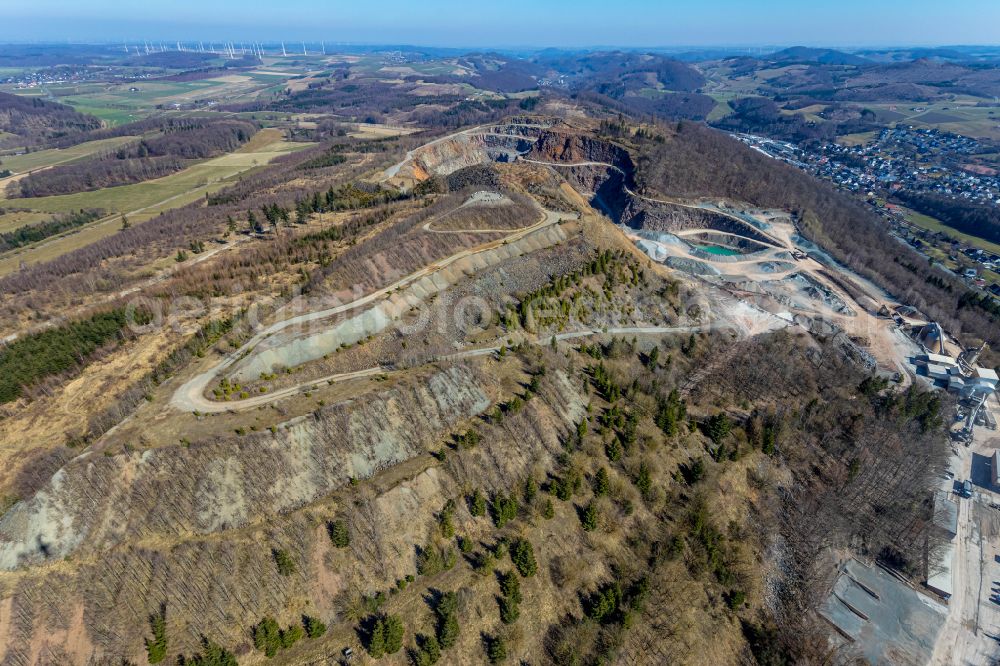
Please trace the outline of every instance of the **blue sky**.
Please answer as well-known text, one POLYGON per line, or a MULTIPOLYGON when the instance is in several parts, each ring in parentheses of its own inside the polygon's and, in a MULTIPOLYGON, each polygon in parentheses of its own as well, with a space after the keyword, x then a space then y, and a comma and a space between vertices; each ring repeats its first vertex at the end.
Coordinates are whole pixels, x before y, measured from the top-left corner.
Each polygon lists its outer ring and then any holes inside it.
POLYGON ((119 39, 312 40, 475 47, 504 46, 584 46, 789 45, 793 44, 861 46, 876 45, 997 44, 1000 40, 1000 0, 493 0, 489 2, 470 0, 226 0, 0 0, 0 40, 115 40, 119 39))

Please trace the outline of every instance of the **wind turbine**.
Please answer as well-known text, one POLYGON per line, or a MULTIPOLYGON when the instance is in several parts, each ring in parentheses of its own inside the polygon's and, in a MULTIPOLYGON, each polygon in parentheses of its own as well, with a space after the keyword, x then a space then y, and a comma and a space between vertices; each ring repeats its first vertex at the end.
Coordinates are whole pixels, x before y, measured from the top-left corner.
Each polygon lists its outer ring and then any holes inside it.
POLYGON ((285 49, 285 45, 284 45, 283 41, 281 42, 282 46, 282 50, 283 56, 287 57, 287 53, 285 49))

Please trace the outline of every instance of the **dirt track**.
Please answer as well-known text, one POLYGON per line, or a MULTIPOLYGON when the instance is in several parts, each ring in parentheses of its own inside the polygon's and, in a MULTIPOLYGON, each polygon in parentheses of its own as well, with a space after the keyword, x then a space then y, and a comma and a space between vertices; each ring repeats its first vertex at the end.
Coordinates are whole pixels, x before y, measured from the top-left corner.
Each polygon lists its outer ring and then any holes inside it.
MULTIPOLYGON (((368 305, 393 292, 469 256, 492 249, 502 244, 513 242, 533 232, 569 218, 566 214, 545 210, 540 221, 533 225, 518 230, 502 238, 474 248, 463 250, 445 259, 425 267, 383 288, 344 304, 299 315, 273 323, 257 333, 245 344, 213 368, 198 375, 178 388, 171 400, 171 405, 181 411, 219 412, 264 404, 296 392, 299 387, 295 387, 271 394, 267 394, 240 401, 218 403, 204 398, 204 393, 213 380, 223 371, 252 353, 261 342, 289 328, 313 321, 327 318, 368 305)), ((379 367, 361 372, 374 375, 380 371, 379 367)), ((316 379, 304 384, 314 385, 316 379)), ((336 375, 326 380, 338 380, 336 375)))

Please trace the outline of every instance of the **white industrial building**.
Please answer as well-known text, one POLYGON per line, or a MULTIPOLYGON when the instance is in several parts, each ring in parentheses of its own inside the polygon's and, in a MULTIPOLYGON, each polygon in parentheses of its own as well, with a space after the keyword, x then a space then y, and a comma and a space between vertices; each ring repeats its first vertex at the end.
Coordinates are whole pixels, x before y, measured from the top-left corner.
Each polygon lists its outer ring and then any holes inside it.
POLYGON ((952 568, 956 548, 954 541, 948 541, 942 548, 939 557, 929 567, 927 583, 928 588, 946 600, 953 595, 953 581, 952 568))
POLYGON ((944 384, 948 390, 959 395, 963 398, 974 399, 993 394, 998 388, 998 374, 992 369, 966 363, 962 358, 955 358, 942 354, 928 352, 921 355, 918 360, 924 367, 927 377, 944 384))

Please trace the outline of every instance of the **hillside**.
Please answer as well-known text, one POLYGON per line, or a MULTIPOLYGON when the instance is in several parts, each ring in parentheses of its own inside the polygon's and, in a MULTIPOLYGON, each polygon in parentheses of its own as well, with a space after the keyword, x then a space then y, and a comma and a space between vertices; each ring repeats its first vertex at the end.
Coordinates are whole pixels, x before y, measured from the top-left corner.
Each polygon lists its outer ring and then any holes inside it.
POLYGON ((0 131, 15 135, 11 137, 0 138, 0 147, 41 144, 49 140, 78 134, 101 127, 101 122, 95 117, 80 113, 65 105, 33 97, 28 98, 0 92, 0 131))
POLYGON ((6 373, 0 494, 9 499, 0 520, 0 626, 5 660, 71 663, 228 655, 242 663, 304 664, 351 647, 362 663, 754 663, 803 663, 843 657, 816 611, 845 552, 886 561, 917 576, 927 541, 921 498, 942 466, 951 405, 915 385, 889 386, 881 328, 869 342, 852 333, 870 298, 838 286, 859 279, 808 257, 794 260, 791 212, 826 244, 806 207, 835 224, 848 204, 794 182, 780 194, 753 158, 701 126, 653 127, 533 116, 413 142, 342 137, 289 157, 198 203, 122 230, 117 236, 5 279, 4 319, 45 319, 0 355, 6 373), (698 208, 692 193, 767 206, 779 195, 795 207, 758 229, 724 208, 698 208), (733 266, 713 246, 760 267, 718 280, 692 266, 733 266), (672 233, 691 256, 663 259, 655 248, 672 233))

